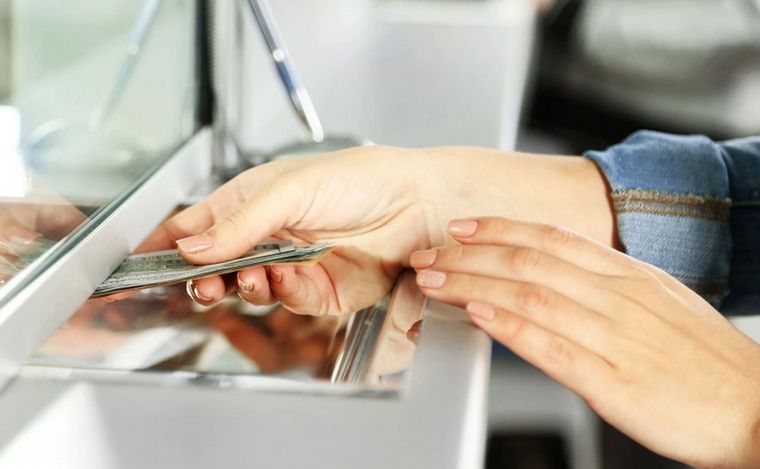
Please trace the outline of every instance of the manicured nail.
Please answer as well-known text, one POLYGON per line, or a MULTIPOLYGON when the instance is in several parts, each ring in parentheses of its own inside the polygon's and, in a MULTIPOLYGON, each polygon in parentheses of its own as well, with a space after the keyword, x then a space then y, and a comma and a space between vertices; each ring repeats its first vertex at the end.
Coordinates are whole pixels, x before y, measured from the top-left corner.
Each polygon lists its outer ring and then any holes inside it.
POLYGON ((464 219, 462 220, 454 220, 449 222, 448 229, 449 233, 454 236, 461 237, 467 237, 473 235, 478 228, 478 224, 477 220, 469 219, 464 219))
POLYGON ((438 271, 428 270, 422 270, 417 273, 416 280, 418 285, 425 288, 439 288, 443 286, 446 280, 446 273, 438 271))
POLYGON ((195 301, 202 304, 208 304, 214 300, 201 294, 197 284, 192 281, 188 281, 186 286, 188 295, 195 301))
POLYGON ((472 316, 483 320, 490 321, 494 319, 496 315, 496 310, 492 305, 485 303, 474 301, 467 303, 466 308, 467 312, 472 316))
POLYGON ((207 250, 213 246, 214 240, 209 234, 202 234, 184 238, 177 241, 178 248, 184 252, 192 254, 201 252, 207 250))
POLYGON ((410 265, 415 268, 425 268, 429 267, 434 263, 437 256, 437 250, 422 250, 413 252, 410 257, 410 265))
POLYGON ((283 274, 281 270, 276 266, 271 266, 270 269, 270 274, 271 278, 275 283, 280 284, 282 283, 283 278, 283 274))

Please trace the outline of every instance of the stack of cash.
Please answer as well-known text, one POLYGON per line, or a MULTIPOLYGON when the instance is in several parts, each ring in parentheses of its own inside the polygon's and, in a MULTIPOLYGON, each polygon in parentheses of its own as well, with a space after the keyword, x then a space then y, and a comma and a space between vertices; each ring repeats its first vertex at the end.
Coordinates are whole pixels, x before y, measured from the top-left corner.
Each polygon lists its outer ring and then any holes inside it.
POLYGON ((304 246, 295 246, 289 241, 260 243, 241 258, 213 264, 201 265, 192 265, 184 261, 176 249, 133 255, 127 258, 123 262, 104 283, 95 290, 92 296, 97 297, 128 291, 174 284, 196 279, 233 272, 250 266, 292 263, 306 264, 316 262, 333 247, 330 243, 321 243, 304 246))

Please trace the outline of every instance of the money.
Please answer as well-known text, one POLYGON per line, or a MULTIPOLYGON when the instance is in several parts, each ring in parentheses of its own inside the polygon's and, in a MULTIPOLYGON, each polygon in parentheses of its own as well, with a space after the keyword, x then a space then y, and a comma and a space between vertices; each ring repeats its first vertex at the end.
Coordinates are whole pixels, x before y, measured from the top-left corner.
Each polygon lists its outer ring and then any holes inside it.
POLYGON ((108 279, 93 292, 92 297, 100 297, 122 292, 185 282, 190 280, 233 272, 250 266, 292 263, 306 264, 315 262, 332 249, 332 243, 321 243, 304 246, 295 246, 289 241, 275 241, 259 244, 242 257, 232 260, 208 265, 192 265, 184 261, 177 250, 168 250, 134 255, 127 257, 108 279))

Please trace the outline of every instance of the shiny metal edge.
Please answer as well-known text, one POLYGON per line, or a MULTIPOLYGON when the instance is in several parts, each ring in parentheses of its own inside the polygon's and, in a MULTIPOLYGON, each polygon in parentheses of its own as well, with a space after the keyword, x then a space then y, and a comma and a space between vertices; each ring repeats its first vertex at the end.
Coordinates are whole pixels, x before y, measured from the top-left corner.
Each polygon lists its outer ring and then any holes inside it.
POLYGON ((365 379, 378 342, 380 332, 388 316, 389 310, 389 300, 387 297, 382 299, 375 305, 356 312, 348 325, 346 335, 346 343, 336 362, 331 379, 332 383, 341 383, 354 384, 359 383, 365 379))
POLYGON ((343 384, 337 384, 326 381, 301 381, 284 377, 261 375, 236 375, 186 371, 141 371, 71 368, 36 365, 24 365, 18 375, 22 379, 40 382, 47 381, 80 382, 130 386, 185 387, 189 385, 233 390, 243 392, 254 391, 258 393, 293 394, 304 394, 312 396, 327 396, 391 398, 400 396, 399 388, 372 388, 343 384))
POLYGON ((211 129, 205 128, 199 131, 138 188, 102 223, 0 308, 0 391, 17 374, 22 363, 33 352, 56 330, 60 327, 94 290, 145 237, 153 229, 198 185, 209 176, 211 169, 211 129))

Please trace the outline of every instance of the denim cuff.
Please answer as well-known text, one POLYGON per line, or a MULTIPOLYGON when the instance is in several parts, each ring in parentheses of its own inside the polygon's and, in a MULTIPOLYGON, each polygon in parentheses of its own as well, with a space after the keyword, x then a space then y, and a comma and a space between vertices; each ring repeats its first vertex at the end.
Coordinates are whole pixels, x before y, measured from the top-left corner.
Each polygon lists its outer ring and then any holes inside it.
POLYGON ((732 202, 731 219, 730 223, 731 227, 733 247, 730 283, 732 293, 723 305, 723 311, 729 314, 757 314, 760 309, 760 137, 750 137, 723 142, 719 145, 723 151, 729 177, 732 202))
POLYGON ((729 277, 731 269, 732 242, 730 225, 731 199, 729 176, 723 150, 720 145, 703 136, 680 136, 648 131, 638 131, 622 142, 604 151, 588 151, 583 155, 594 161, 605 176, 612 190, 612 198, 620 241, 627 254, 664 270, 717 306, 729 294, 729 277))

